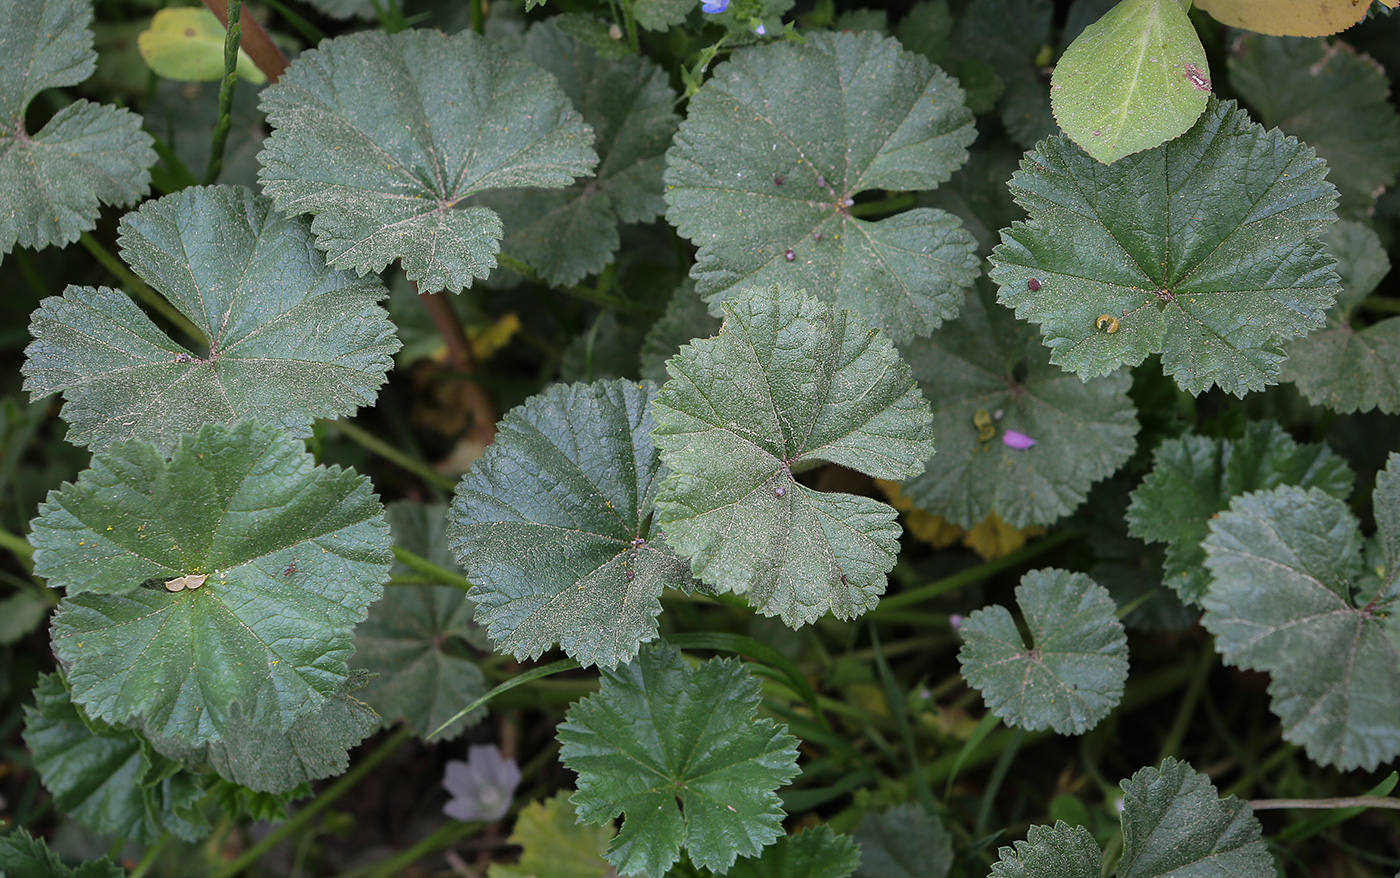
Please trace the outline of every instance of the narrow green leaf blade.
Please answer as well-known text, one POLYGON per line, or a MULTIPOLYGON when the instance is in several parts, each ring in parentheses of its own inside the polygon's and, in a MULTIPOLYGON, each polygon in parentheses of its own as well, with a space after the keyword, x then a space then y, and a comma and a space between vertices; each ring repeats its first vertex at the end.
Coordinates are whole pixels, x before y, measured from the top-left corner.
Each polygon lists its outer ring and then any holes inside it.
POLYGON ((692 589, 690 571, 661 538, 651 522, 660 461, 652 439, 654 385, 620 380, 590 384, 557 385, 506 414, 499 426, 496 440, 459 484, 449 515, 448 544, 472 582, 477 619, 500 650, 532 660, 557 643, 580 664, 613 667, 635 658, 639 644, 655 638, 663 588, 692 589))
POLYGON ((1266 132, 1230 103, 1212 100, 1195 127, 1177 139, 1105 167, 1063 137, 1050 138, 1025 157, 1010 186, 1031 218, 1002 231, 989 276, 1001 287, 999 301, 1040 326, 1053 363, 1086 377, 1107 374, 1123 364, 1136 365, 1153 353, 1162 353, 1163 370, 1194 396, 1214 385, 1238 396, 1277 382, 1284 342, 1320 327, 1340 288, 1319 236, 1333 220, 1336 190, 1325 180, 1326 166, 1309 148, 1277 131, 1266 132))
POLYGON ((700 579, 724 591, 743 593, 765 615, 779 615, 792 627, 811 622, 830 609, 840 618, 853 618, 873 606, 885 587, 885 574, 894 564, 900 531, 893 508, 865 497, 817 492, 795 480, 794 473, 826 460, 881 478, 901 478, 918 472, 932 451, 928 406, 894 347, 853 312, 837 310, 805 294, 777 287, 725 304, 725 322, 716 338, 692 342, 666 364, 671 378, 656 397, 656 441, 672 474, 663 483, 656 506, 668 539, 700 579))
POLYGON ((120 723, 139 717, 147 732, 195 746, 223 738, 235 703, 285 729, 338 692, 346 680, 352 630, 379 596, 389 567, 388 528, 367 480, 351 471, 315 466, 301 442, 264 426, 243 424, 232 427, 210 425, 178 445, 170 462, 149 445, 128 442, 97 456, 77 481, 51 493, 31 525, 36 573, 68 593, 52 625, 55 652, 67 669, 74 699, 93 717, 120 723), (175 592, 168 583, 193 575, 208 578, 175 592))
POLYGON ((1139 426, 1128 392, 1132 380, 1125 369, 1087 382, 1052 365, 1049 355, 1032 330, 995 302, 994 294, 981 284, 966 300, 958 320, 941 327, 930 338, 905 345, 904 353, 917 381, 934 408, 934 453, 923 473, 907 481, 901 489, 918 507, 970 529, 994 513, 1014 528, 1051 523, 1073 512, 1084 500, 1093 482, 1109 476, 1132 456, 1139 426), (1013 448, 1004 443, 1008 431, 1016 431, 1037 441, 1032 448, 1013 448))
POLYGON ((1275 878, 1275 865, 1263 839, 1261 826, 1247 803, 1231 796, 1221 800, 1207 777, 1198 773, 1187 763, 1168 757, 1159 768, 1145 767, 1119 784, 1124 793, 1122 822, 1125 848, 1116 873, 1119 878, 1213 878, 1227 875, 1236 878, 1275 878))
POLYGON ((148 441, 167 453, 181 436, 208 424, 256 419, 308 437, 313 418, 347 415, 373 402, 399 344, 379 300, 388 295, 377 279, 359 280, 349 273, 329 269, 313 246, 305 221, 276 214, 270 201, 239 187, 192 188, 148 203, 122 219, 123 256, 136 271, 196 325, 212 343, 206 357, 196 356, 169 337, 125 294, 106 288, 69 287, 62 296, 45 299, 30 320, 34 340, 26 350, 25 387, 35 398, 62 391, 70 441, 101 451, 126 438, 148 441))
POLYGON ((1152 542, 1167 542, 1164 584, 1173 589, 1184 602, 1198 604, 1210 583, 1202 541, 1206 538, 1210 521, 1238 495, 1288 484, 1318 488, 1341 500, 1351 494, 1353 474, 1346 462, 1324 445, 1299 445, 1275 422, 1249 422, 1240 440, 1187 436, 1163 442, 1154 451, 1153 470, 1133 492, 1127 515, 1130 535, 1152 542))
POLYGON ((1104 164, 1158 145, 1189 130, 1205 109, 1212 86, 1205 51, 1180 0, 1124 0, 1087 28, 1072 43, 1056 64, 1051 85, 1051 103, 1057 122, 1073 142, 1104 164))
POLYGON ((919 56, 903 51, 895 40, 868 33, 812 35, 805 44, 781 43, 736 52, 692 99, 667 161, 666 198, 670 223, 700 247, 692 275, 714 314, 722 300, 741 291, 783 283, 803 287, 823 300, 855 311, 899 341, 926 334, 956 313, 961 291, 978 275, 974 241, 953 216, 937 210, 908 211, 874 223, 852 217, 849 209, 857 193, 873 189, 902 190, 934 188, 966 160, 965 148, 976 135, 960 89, 951 78, 919 56))
POLYGON ((573 704, 558 730, 561 762, 578 774, 578 792, 572 797, 582 823, 603 823, 625 812, 626 818, 606 857, 621 874, 661 877, 685 849, 692 863, 723 873, 741 856, 755 856, 782 835, 783 810, 775 790, 798 775, 796 741, 781 723, 755 717, 760 695, 759 681, 737 660, 715 659, 691 668, 678 651, 662 645, 645 647, 634 663, 604 672, 600 691, 573 704))
POLYGON ((1016 591, 1016 598, 1026 620, 1033 643, 1027 647, 1008 610, 996 604, 968 615, 958 631, 965 641, 958 657, 968 684, 982 692, 989 709, 1010 725, 1035 730, 1050 728, 1061 734, 1082 734, 1097 725, 1121 700, 1128 670, 1127 643, 1122 623, 1116 618, 1116 604, 1108 591, 1083 574, 1044 568, 1026 573, 1016 591))
MULTIPOLYGON (((1269 672, 1273 712, 1282 720, 1284 739, 1303 745, 1312 760, 1344 769, 1361 768, 1369 770, 1400 755, 1400 642, 1389 619, 1400 602, 1393 569, 1386 573, 1392 584, 1371 601, 1355 592, 1362 575, 1362 541, 1358 523, 1345 503, 1318 490, 1286 486, 1237 497, 1211 524, 1204 546, 1213 580, 1202 601, 1204 626, 1216 636, 1217 649, 1230 665, 1269 672)), ((1389 472, 1400 471, 1400 456, 1392 454, 1389 472)), ((1395 537, 1388 530, 1383 538, 1393 550, 1395 537)))
POLYGON ((501 235, 500 218, 486 208, 457 208, 472 192, 526 186, 561 187, 591 172, 597 163, 590 130, 549 75, 469 31, 451 37, 424 30, 409 30, 391 35, 376 30, 335 38, 298 57, 278 83, 264 91, 262 106, 275 130, 261 156, 263 188, 285 213, 314 213, 312 230, 334 266, 376 273, 396 259, 422 292, 460 291, 493 269, 501 235))

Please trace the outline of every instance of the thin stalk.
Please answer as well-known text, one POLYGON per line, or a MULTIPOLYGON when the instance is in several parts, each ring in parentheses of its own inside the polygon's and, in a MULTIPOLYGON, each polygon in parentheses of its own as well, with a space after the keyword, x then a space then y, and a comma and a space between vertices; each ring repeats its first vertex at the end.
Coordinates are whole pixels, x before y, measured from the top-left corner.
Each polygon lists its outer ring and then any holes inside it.
POLYGON ((162 851, 174 838, 170 831, 165 831, 150 848, 146 851, 137 865, 130 873, 128 878, 142 878, 151 867, 162 851))
POLYGON ((425 481, 449 492, 456 488, 456 480, 439 473, 426 463, 410 456, 389 443, 349 421, 331 421, 323 419, 321 422, 339 431, 347 438, 388 461, 416 475, 425 481))
POLYGON ((454 587, 466 592, 472 587, 472 583, 454 571, 439 566, 424 558, 395 545, 392 550, 396 559, 413 570, 422 574, 434 583, 454 587))
POLYGON ((866 618, 873 618, 890 615, 901 609, 965 587, 1008 569, 1014 568, 1065 543, 1079 535, 1076 529, 1064 529, 999 558, 993 559, 948 577, 882 599, 876 607, 867 613, 866 618))
POLYGON ((205 350, 209 348, 209 341, 192 322, 127 268, 121 261, 88 232, 80 234, 80 242, 119 282, 120 286, 174 325, 205 350))
POLYGON ((412 732, 407 726, 401 726, 368 756, 316 797, 315 801, 300 811, 256 844, 213 874, 210 878, 232 878, 257 861, 268 851, 286 838, 303 829, 391 755, 411 736, 412 732))
POLYGON ((1248 800, 1251 810, 1294 809, 1319 809, 1378 808, 1400 810, 1400 798, 1380 796, 1357 796, 1317 799, 1264 799, 1248 800))
MULTIPOLYGON (((478 372, 478 366, 470 342, 445 293, 418 294, 420 299, 447 347, 453 369, 460 375, 473 376, 478 372)), ((494 404, 483 386, 471 378, 456 382, 461 394, 461 402, 471 418, 466 439, 470 443, 481 448, 491 444, 495 436, 497 414, 494 404)))
POLYGON ((504 253, 498 253, 496 257, 498 264, 520 275, 530 282, 544 285, 563 293, 600 306, 622 312, 642 315, 657 316, 661 314, 661 310, 651 306, 617 297, 595 289, 575 285, 570 287, 553 287, 545 281, 527 264, 504 253))
MULTIPOLYGON (((240 24, 242 30, 241 47, 268 79, 270 83, 276 83, 287 68, 289 63, 286 57, 272 41, 255 17, 250 16, 240 24)), ((228 10, 226 0, 204 0, 204 5, 214 12, 224 27, 228 27, 228 10)))
POLYGON ((938 813, 930 785, 920 769, 919 751, 909 719, 907 701, 901 688, 897 682, 882 650, 878 630, 872 625, 870 629, 878 675, 884 689, 887 707, 895 724, 896 731, 907 754, 910 773, 913 777, 917 796, 926 814, 932 817, 938 813))
POLYGON ((634 54, 639 53, 639 41, 635 21, 632 13, 631 0, 622 0, 621 5, 624 19, 625 27, 631 49, 634 54))
POLYGON ((241 0, 233 0, 227 7, 225 44, 224 49, 224 74, 219 90, 217 119, 213 134, 210 157, 203 181, 204 185, 213 185, 221 173, 232 121, 232 104, 238 77, 237 65, 242 32, 240 23, 241 15, 241 0))
MULTIPOLYGON (((339 878, 387 878, 406 873, 407 868, 419 860, 451 845, 460 839, 482 829, 485 824, 479 821, 463 822, 454 820, 444 824, 412 846, 381 861, 340 874, 339 878)), ((474 5, 479 4, 480 0, 473 0, 474 5)))
POLYGON ((525 683, 563 671, 579 668, 578 662, 572 659, 562 659, 520 674, 500 684, 467 705, 429 734, 425 740, 430 741, 445 729, 476 708, 489 702, 498 695, 525 683))
POLYGON ((1176 715, 1172 726, 1163 742, 1156 761, 1159 765, 1166 757, 1175 754, 1185 736, 1190 721, 1193 717, 1211 671, 1215 664, 1215 653, 1213 641, 1207 639, 1203 647, 1185 692, 1177 704, 1176 715))
POLYGON ((484 7, 483 0, 471 0, 470 4, 471 26, 473 31, 478 34, 484 34, 484 7))
POLYGON ((0 548, 10 551, 28 569, 32 570, 32 558, 34 550, 25 538, 0 528, 0 548))

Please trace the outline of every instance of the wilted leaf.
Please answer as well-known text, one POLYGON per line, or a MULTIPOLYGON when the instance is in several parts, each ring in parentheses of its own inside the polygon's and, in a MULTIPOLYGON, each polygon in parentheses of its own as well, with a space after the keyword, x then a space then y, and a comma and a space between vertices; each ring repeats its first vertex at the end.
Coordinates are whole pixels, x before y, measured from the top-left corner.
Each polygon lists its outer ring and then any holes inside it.
POLYGON ((1338 291, 1335 272, 1319 238, 1333 220, 1336 190, 1325 180, 1326 166, 1308 147, 1276 130, 1267 133, 1231 103, 1213 100, 1191 131, 1157 148, 1123 158, 1106 168, 1060 135, 1043 142, 1024 158, 1010 185, 1031 218, 1003 231, 989 276, 1001 287, 999 302, 1015 308, 1018 317, 1040 324, 1053 363, 1088 378, 1141 362, 1151 353, 1162 353, 1163 370, 1194 396, 1214 385, 1238 396, 1276 382, 1285 342, 1320 327, 1338 291))
POLYGON ((501 221, 489 208, 457 206, 469 195, 490 189, 563 186, 591 172, 597 163, 591 132, 549 75, 468 30, 453 37, 413 28, 393 35, 374 30, 335 38, 299 56, 278 83, 265 90, 262 106, 275 130, 261 155, 263 188, 285 213, 313 213, 312 231, 333 266, 378 273, 396 258, 422 292, 459 291, 492 270, 501 234, 501 221))
POLYGON ((211 425, 178 444, 170 461, 149 444, 125 443, 93 458, 91 469, 49 496, 31 525, 36 575, 68 593, 51 625, 55 652, 67 670, 74 700, 90 715, 113 723, 138 719, 148 733, 193 747, 224 738, 234 705, 284 731, 340 691, 347 678, 352 629, 379 595, 389 567, 388 528, 367 480, 351 471, 315 466, 303 443, 271 428, 244 423, 233 427, 211 425), (209 574, 202 587, 171 593, 161 583, 189 573, 209 574))
POLYGON ((790 289, 775 288, 724 304, 726 318, 717 338, 695 341, 666 363, 671 378, 656 397, 656 441, 671 472, 659 491, 657 509, 669 543, 689 561, 696 576, 723 591, 741 593, 766 616, 779 615, 792 627, 811 622, 829 610, 848 620, 875 606, 897 554, 900 530, 894 509, 870 498, 816 491, 796 480, 795 474, 825 460, 880 478, 902 478, 918 472, 931 452, 928 406, 892 344, 856 315, 790 289))
POLYGON ((966 160, 965 148, 976 136, 961 91, 952 79, 920 57, 902 50, 897 41, 869 34, 814 34, 802 45, 786 42, 736 52, 693 97, 666 162, 668 220, 700 247, 692 276, 714 314, 727 296, 780 282, 809 290, 820 299, 855 311, 899 341, 926 334, 956 313, 962 291, 977 275, 975 244, 956 218, 940 210, 916 209, 873 222, 853 217, 850 208, 857 194, 870 190, 898 191, 934 188, 966 160))
POLYGON ((556 386, 507 413, 499 425, 496 440, 459 484, 449 516, 448 543, 474 585, 469 595, 476 603, 476 618, 501 651, 532 660, 557 643, 581 664, 611 667, 633 660, 641 643, 655 638, 663 588, 691 589, 690 570, 661 539, 651 520, 660 463, 652 439, 654 385, 614 381, 556 386))
POLYGON ((239 187, 190 188, 148 203, 122 219, 120 240, 127 263, 202 331, 212 344, 205 357, 192 353, 166 335, 128 296, 108 288, 68 287, 63 296, 44 299, 30 321, 34 341, 26 348, 25 388, 36 398, 61 390, 66 399, 61 415, 70 425, 68 440, 101 451, 124 439, 148 440, 167 453, 181 437, 207 424, 256 419, 282 428, 296 436, 309 436, 313 418, 342 416, 373 402, 399 344, 383 309, 375 303, 387 294, 377 279, 358 280, 349 273, 329 269, 313 245, 304 221, 274 213, 270 201, 239 187))
POLYGON ((583 823, 603 823, 625 812, 626 818, 606 857, 622 874, 661 877, 685 849, 691 862, 723 874, 739 856, 754 857, 781 835, 784 812, 774 791, 797 775, 797 740, 786 733, 786 725, 755 717, 760 691, 759 682, 738 660, 714 659, 692 668, 677 650, 664 646, 645 647, 634 663, 603 672, 601 690, 574 703, 558 730, 561 762, 578 774, 578 792, 571 798, 583 823))

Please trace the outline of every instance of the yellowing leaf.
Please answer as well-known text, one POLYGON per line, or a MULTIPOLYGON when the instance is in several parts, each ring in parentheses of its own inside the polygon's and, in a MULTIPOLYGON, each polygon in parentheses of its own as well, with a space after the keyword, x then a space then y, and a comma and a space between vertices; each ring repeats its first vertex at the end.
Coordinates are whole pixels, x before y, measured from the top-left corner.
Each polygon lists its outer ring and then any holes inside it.
POLYGON ((474 356, 478 362, 483 362, 508 345, 522 324, 516 312, 509 312, 488 326, 477 328, 469 328, 467 332, 474 356))
POLYGON ((1024 546, 1029 537, 1045 535, 1046 531, 1044 527, 1036 526, 1018 529, 1009 525, 992 512, 974 528, 967 532, 963 540, 963 545, 970 548, 985 560, 1002 557, 1024 546))
POLYGON ((904 514, 904 525, 911 535, 939 550, 950 547, 963 537, 964 532, 962 528, 926 511, 914 507, 912 502, 900 492, 898 482, 878 479, 874 481, 893 507, 904 514))
MULTIPOLYGON (((1350 27, 1364 18, 1370 5, 1352 0, 1199 0, 1195 5, 1222 23, 1267 34, 1285 36, 1322 36, 1337 33, 1350 27)), ((1380 0, 1384 5, 1394 8, 1400 0, 1380 0)))
MULTIPOLYGON (((138 50, 152 71, 164 78, 182 81, 211 81, 220 79, 224 74, 224 53, 225 29, 213 13, 205 7, 162 9, 152 19, 150 28, 138 35, 138 50)), ((241 48, 236 69, 240 77, 256 85, 264 84, 268 80, 248 55, 241 48)))
POLYGON ((610 822, 601 826, 583 826, 576 822, 576 811, 565 792, 542 802, 534 802, 521 810, 509 841, 523 848, 518 864, 491 864, 488 871, 489 878, 531 878, 535 876, 550 876, 554 878, 603 878, 614 873, 602 856, 616 831, 610 822))

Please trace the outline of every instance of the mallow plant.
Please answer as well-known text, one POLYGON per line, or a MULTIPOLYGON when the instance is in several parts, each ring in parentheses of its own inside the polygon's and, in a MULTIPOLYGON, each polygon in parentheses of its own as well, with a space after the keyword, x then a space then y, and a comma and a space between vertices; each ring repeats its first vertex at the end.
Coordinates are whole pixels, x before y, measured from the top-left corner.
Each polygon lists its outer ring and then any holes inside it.
POLYGON ((0 875, 52 876, 457 875, 1101 878, 1400 874, 1400 454, 1400 302, 1390 256, 1400 244, 1400 119, 1389 90, 1400 64, 1394 1, 932 0, 862 8, 788 0, 208 1, 204 7, 131 0, 0 0, 0 247, 11 380, 0 408, 0 641, 7 661, 0 690, 0 875))

